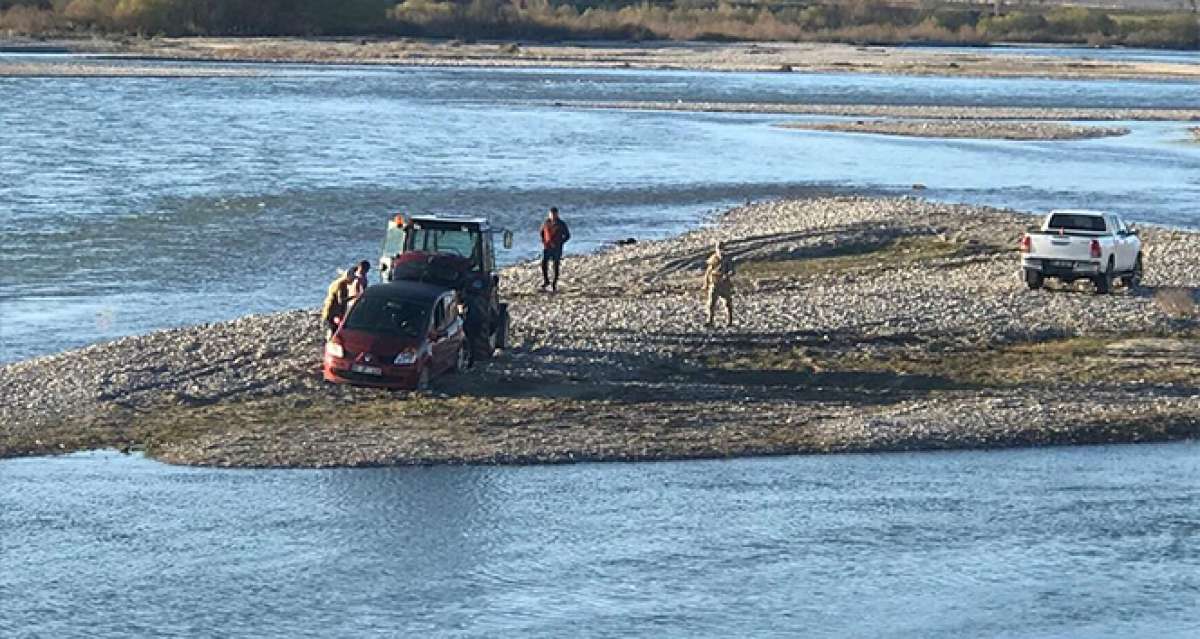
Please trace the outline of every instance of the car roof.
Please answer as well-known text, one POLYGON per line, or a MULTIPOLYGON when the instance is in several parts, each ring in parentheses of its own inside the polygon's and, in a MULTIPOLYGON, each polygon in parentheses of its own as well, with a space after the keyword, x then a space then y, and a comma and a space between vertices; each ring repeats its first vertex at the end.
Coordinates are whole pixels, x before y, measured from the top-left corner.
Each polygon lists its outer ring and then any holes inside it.
POLYGON ((1058 214, 1064 214, 1088 216, 1097 216, 1101 217, 1109 215, 1108 213, 1103 211, 1087 209, 1056 209, 1049 212, 1051 215, 1058 214))
POLYGON ((401 299, 419 302, 431 303, 444 294, 452 290, 451 288, 434 284, 423 282, 402 281, 372 285, 365 290, 364 296, 373 298, 378 297, 390 299, 401 299))

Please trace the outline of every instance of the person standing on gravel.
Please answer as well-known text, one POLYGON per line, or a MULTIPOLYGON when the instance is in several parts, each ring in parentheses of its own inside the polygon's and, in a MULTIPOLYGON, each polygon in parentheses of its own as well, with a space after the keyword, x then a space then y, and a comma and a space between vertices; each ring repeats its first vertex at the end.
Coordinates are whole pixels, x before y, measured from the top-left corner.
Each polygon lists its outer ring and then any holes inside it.
POLYGON ((541 269, 543 276, 543 283, 541 288, 544 290, 549 287, 556 292, 559 277, 563 246, 570 238, 569 227, 560 219, 557 207, 551 207, 546 220, 541 227, 540 233, 543 246, 543 255, 541 263, 541 269), (551 262, 553 262, 553 281, 550 277, 549 268, 551 262))
POLYGON ((707 300, 707 327, 713 326, 719 300, 724 300, 725 307, 727 314, 727 326, 733 326, 733 309, 732 305, 733 289, 732 277, 734 273, 731 260, 724 254, 723 243, 718 241, 715 246, 714 252, 707 260, 704 279, 705 293, 707 300))
POLYGON ((325 333, 326 342, 332 338, 349 307, 350 301, 350 288, 356 277, 355 272, 359 266, 355 265, 343 273, 328 287, 321 313, 321 320, 325 333))

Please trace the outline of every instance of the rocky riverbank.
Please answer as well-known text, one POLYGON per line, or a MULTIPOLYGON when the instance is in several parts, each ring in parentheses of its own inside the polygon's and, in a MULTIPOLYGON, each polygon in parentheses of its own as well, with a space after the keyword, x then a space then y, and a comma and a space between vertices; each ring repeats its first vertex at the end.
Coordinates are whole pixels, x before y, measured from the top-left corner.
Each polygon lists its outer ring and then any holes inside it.
POLYGON ((1121 136, 1130 133, 1128 128, 1119 127, 1084 126, 1042 122, 996 121, 976 120, 863 120, 820 122, 790 122, 779 125, 783 128, 820 131, 893 135, 912 137, 1026 140, 1071 140, 1121 136))
POLYGON ((584 101, 559 101, 552 104, 561 108, 578 108, 719 113, 745 113, 875 118, 900 118, 922 120, 960 120, 993 121, 1017 120, 1032 121, 1200 121, 1200 109, 1079 107, 961 106, 931 105, 762 103, 745 102, 584 101))
POLYGON ((754 42, 627 42, 556 43, 472 42, 399 38, 170 38, 74 41, 66 44, 76 50, 144 56, 165 59, 313 63, 332 63, 446 66, 684 69, 722 71, 817 72, 857 72, 914 75, 938 75, 994 77, 1129 78, 1200 78, 1200 64, 1170 63, 1150 61, 1073 58, 989 49, 965 49, 930 47, 862 46, 832 43, 754 42))
POLYGON ((98 60, 69 61, 59 60, 0 60, 0 77, 20 77, 39 78, 44 77, 77 78, 191 78, 245 77, 259 75, 258 71, 230 66, 214 66, 210 67, 136 63, 116 63, 98 60))
POLYGON ((0 367, 0 456, 31 455, 98 447, 142 448, 166 462, 227 466, 300 466, 644 460, 767 454, 902 450, 1168 440, 1200 435, 1200 337, 1195 318, 1200 234, 1144 228, 1147 270, 1144 289, 1099 297, 1087 285, 1028 292, 1017 278, 1016 240, 1031 218, 1011 212, 901 198, 818 197, 739 206, 708 227, 673 239, 621 247, 567 260, 564 289, 557 295, 540 294, 535 265, 518 265, 503 274, 514 317, 513 346, 504 355, 466 375, 442 379, 430 395, 326 385, 319 378, 321 344, 314 311, 295 311, 133 337, 0 367), (737 265, 737 325, 706 330, 698 287, 703 261, 716 239, 724 240, 737 265))

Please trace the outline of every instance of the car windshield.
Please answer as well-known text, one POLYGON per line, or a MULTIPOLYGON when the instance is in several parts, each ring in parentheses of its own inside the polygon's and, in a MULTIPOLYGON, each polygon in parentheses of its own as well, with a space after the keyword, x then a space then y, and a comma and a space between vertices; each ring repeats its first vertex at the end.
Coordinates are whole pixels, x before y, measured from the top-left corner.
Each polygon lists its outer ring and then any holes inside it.
POLYGON ((410 337, 416 337, 422 334, 427 325, 428 311, 425 304, 406 300, 367 296, 355 303, 346 318, 345 328, 367 332, 410 337))
POLYGON ((468 226, 447 228, 415 228, 411 231, 412 235, 411 250, 417 251, 449 253, 474 260, 479 233, 471 231, 468 226))
POLYGON ((1095 232, 1104 232, 1106 228, 1105 222, 1103 217, 1095 215, 1056 213, 1051 216, 1048 228, 1055 229, 1084 231, 1095 232))

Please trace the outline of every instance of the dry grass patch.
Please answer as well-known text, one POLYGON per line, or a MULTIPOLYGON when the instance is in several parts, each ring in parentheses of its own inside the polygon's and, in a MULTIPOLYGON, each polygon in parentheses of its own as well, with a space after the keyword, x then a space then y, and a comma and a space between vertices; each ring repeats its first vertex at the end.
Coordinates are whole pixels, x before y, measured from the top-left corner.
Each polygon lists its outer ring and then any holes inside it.
POLYGON ((892 270, 924 263, 930 263, 974 256, 999 251, 996 247, 937 236, 905 236, 879 244, 857 244, 837 248, 832 253, 815 257, 801 258, 751 260, 738 265, 739 274, 754 279, 763 279, 857 273, 881 270, 892 270))
POLYGON ((1114 336, 1073 338, 1008 345, 974 351, 944 353, 901 351, 880 357, 857 359, 850 355, 839 363, 842 367, 890 371, 907 374, 936 376, 964 384, 985 387, 1103 385, 1123 385, 1149 383, 1195 385, 1200 379, 1200 341, 1196 335, 1142 338, 1114 336))
POLYGON ((895 348, 869 355, 855 350, 756 347, 751 349, 707 355, 700 361, 716 372, 753 374, 766 380, 773 374, 786 374, 794 384, 847 389, 865 387, 910 391, 981 388, 1047 387, 1093 385, 1173 384, 1192 387, 1200 381, 1200 334, 1184 333, 1172 336, 1109 336, 1079 337, 1012 344, 974 350, 942 352, 909 348, 895 348))
POLYGON ((1194 293, 1191 289, 1178 287, 1167 287, 1156 290, 1154 294, 1154 302, 1170 317, 1176 319, 1190 319, 1197 316, 1197 306, 1194 293))

